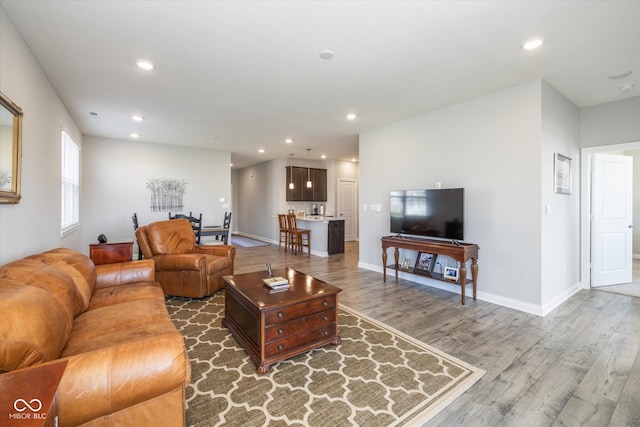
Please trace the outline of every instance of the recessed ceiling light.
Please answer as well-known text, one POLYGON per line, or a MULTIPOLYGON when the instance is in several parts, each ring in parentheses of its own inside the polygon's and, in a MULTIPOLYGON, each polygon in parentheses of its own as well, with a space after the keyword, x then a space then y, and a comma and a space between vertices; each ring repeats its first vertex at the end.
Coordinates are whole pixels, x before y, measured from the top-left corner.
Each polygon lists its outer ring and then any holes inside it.
POLYGON ((621 79, 626 77, 632 74, 634 70, 630 70, 622 73, 613 74, 608 76, 608 79, 615 80, 621 79))
POLYGON ((263 153, 266 151, 263 149, 259 149, 259 151, 258 149, 259 153, 263 153))
POLYGON ((347 114, 346 118, 349 120, 355 120, 357 116, 356 114, 352 113, 348 114, 347 114))
POLYGON ((322 159, 326 159, 327 156, 324 154, 322 155, 321 156, 322 159))
POLYGON ((294 141, 293 140, 289 138, 284 141, 288 144, 290 144, 294 141))
POLYGON ((233 167, 233 163, 230 163, 230 167, 233 167))
POLYGON ((144 117, 139 115, 133 115, 131 116, 132 120, 139 122, 143 121, 144 119, 144 117))
POLYGON ((132 133, 129 135, 133 138, 138 138, 140 135, 136 133, 132 133))
POLYGON ((544 43, 544 39, 540 38, 534 38, 536 39, 531 39, 527 41, 522 45, 523 49, 528 50, 532 50, 540 47, 544 43))
POLYGON ((324 50, 320 52, 319 56, 323 59, 327 60, 332 59, 335 55, 335 53, 331 50, 324 50))
POLYGON ((356 160, 357 159, 353 158, 352 157, 351 162, 356 162, 356 160))
POLYGON ((635 85, 631 83, 626 83, 628 84, 623 84, 619 86, 620 90, 624 92, 629 92, 633 90, 635 86, 635 85))
POLYGON ((138 60, 136 63, 137 66, 142 69, 146 70, 150 70, 154 69, 154 65, 150 62, 145 60, 138 60))

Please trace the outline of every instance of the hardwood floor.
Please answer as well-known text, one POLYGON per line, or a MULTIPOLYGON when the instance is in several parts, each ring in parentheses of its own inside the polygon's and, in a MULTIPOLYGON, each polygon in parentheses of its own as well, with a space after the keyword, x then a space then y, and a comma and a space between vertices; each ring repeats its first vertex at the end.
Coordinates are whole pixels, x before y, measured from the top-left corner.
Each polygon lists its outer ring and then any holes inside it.
POLYGON ((593 290, 581 291, 544 318, 468 298, 466 307, 461 305, 459 295, 403 280, 388 279, 386 285, 382 280, 382 274, 357 268, 358 254, 357 242, 347 242, 347 252, 327 258, 291 255, 274 245, 252 248, 237 248, 236 273, 262 270, 268 262, 274 267, 289 266, 341 287, 340 302, 465 361, 486 370, 485 376, 426 425, 435 426, 640 426, 640 298, 593 290))

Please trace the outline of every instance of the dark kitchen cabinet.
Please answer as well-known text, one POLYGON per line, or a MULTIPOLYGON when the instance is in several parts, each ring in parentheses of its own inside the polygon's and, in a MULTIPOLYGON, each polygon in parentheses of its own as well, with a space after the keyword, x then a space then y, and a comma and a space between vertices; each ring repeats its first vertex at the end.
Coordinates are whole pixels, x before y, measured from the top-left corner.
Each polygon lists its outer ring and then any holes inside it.
POLYGON ((345 220, 334 220, 328 222, 328 236, 327 251, 329 255, 339 253, 344 253, 345 239, 345 226, 344 228, 345 220))
POLYGON ((326 169, 307 168, 301 167, 291 166, 286 168, 286 201, 327 201, 327 173, 326 169), (309 177, 313 184, 311 188, 307 188, 306 184, 309 177), (289 185, 292 181, 294 184, 294 188, 290 190, 289 185))

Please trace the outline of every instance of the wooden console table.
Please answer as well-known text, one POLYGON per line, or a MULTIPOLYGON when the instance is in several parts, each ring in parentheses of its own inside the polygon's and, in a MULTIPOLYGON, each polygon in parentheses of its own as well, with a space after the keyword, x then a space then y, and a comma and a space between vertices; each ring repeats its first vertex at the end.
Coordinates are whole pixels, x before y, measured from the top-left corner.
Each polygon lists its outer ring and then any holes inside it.
POLYGON ((473 283, 473 299, 476 300, 478 266, 477 262, 478 256, 478 245, 474 244, 461 242, 457 245, 444 241, 411 238, 392 236, 385 236, 382 239, 383 278, 386 283, 386 268, 393 268, 395 271, 396 282, 398 278, 399 262, 399 248, 418 251, 451 257, 459 263, 459 278, 457 282, 448 281, 441 274, 435 273, 417 272, 410 268, 406 270, 410 273, 461 285, 461 301, 464 306, 465 302, 465 285, 469 283, 473 283), (387 248, 394 247, 394 253, 395 263, 392 265, 387 265, 387 248), (471 267, 472 280, 468 282, 466 263, 470 258, 472 262, 471 267))
POLYGON ((133 245, 133 239, 129 240, 124 240, 115 242, 103 243, 94 242, 90 244, 90 257, 95 265, 132 261, 133 245))

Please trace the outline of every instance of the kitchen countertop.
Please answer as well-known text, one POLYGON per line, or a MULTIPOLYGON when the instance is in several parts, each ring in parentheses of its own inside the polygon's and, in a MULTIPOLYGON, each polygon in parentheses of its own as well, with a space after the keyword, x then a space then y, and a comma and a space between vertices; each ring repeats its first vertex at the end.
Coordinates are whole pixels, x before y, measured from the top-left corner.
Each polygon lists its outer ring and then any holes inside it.
POLYGON ((332 217, 328 216, 312 215, 308 215, 310 216, 301 217, 297 217, 296 220, 299 221, 321 222, 335 221, 337 220, 340 221, 340 220, 344 222, 345 218, 332 217))

